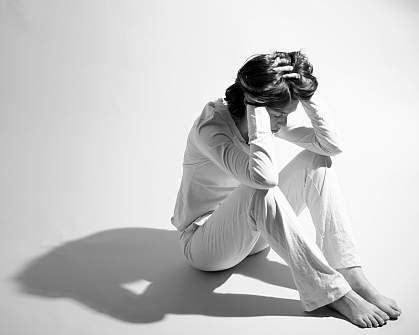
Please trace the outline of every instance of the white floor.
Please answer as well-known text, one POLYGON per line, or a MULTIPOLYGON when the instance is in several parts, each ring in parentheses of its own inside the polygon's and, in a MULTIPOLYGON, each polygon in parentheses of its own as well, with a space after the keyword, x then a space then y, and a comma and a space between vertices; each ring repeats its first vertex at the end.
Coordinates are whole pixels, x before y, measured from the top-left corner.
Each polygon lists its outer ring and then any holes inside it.
MULTIPOLYGON (((119 334, 341 334, 373 333, 413 335, 417 333, 416 299, 419 295, 418 226, 419 209, 418 112, 419 7, 415 1, 300 1, 296 3, 288 1, 158 1, 148 2, 122 1, 0 1, 0 255, 0 334, 14 335, 119 334), (236 71, 250 54, 278 49, 287 51, 303 48, 312 60, 322 93, 330 103, 335 121, 344 141, 344 152, 333 159, 353 223, 366 274, 379 290, 396 300, 404 312, 399 319, 377 329, 360 329, 327 308, 304 314, 287 265, 271 250, 249 257, 233 269, 210 274, 195 270, 185 263, 170 219, 181 174, 181 162, 188 129, 206 101, 223 96, 225 90, 234 80, 236 71)), ((277 143, 285 165, 300 149, 288 143, 277 143)), ((314 233, 307 210, 298 219, 311 238, 314 233)), ((303 110, 289 118, 307 123, 303 110)))
MULTIPOLYGON (((311 313, 303 313, 289 270, 272 250, 249 257, 235 268, 215 273, 206 273, 192 269, 184 262, 178 246, 176 232, 165 229, 141 227, 126 227, 100 231, 51 247, 31 245, 8 248, 3 255, 2 272, 4 276, 1 283, 2 299, 2 334, 171 334, 175 333, 190 334, 228 334, 238 331, 244 334, 278 332, 297 334, 311 332, 315 334, 355 334, 364 330, 354 326, 326 307, 311 313)), ((365 250, 366 270, 370 278, 383 292, 396 299, 403 310, 403 315, 396 321, 389 321, 387 325, 374 331, 384 334, 414 334, 417 319, 414 299, 417 294, 417 269, 413 269, 414 260, 412 256, 400 257, 400 253, 407 252, 401 245, 397 247, 398 251, 382 250, 382 245, 391 242, 392 236, 383 234, 375 249, 368 238, 363 238, 359 241, 365 250)), ((414 238, 407 236, 405 242, 415 243, 414 238)))
MULTIPOLYGON (((102 229, 64 241, 59 239, 54 243, 40 245, 37 238, 24 231, 11 230, 1 236, 3 249, 1 290, 2 294, 1 314, 4 321, 0 326, 4 334, 127 334, 215 334, 230 334, 239 330, 242 334, 265 333, 275 331, 291 334, 354 334, 364 331, 375 331, 384 334, 415 334, 417 318, 414 299, 418 293, 418 263, 415 250, 416 236, 394 228, 394 222, 385 216, 385 205, 380 213, 368 213, 375 217, 363 230, 361 224, 356 224, 358 241, 363 257, 365 271, 372 282, 384 293, 397 300, 404 312, 399 319, 375 330, 363 330, 354 326, 332 310, 323 308, 311 313, 303 312, 289 269, 282 260, 270 249, 250 257, 231 270, 211 273, 197 271, 185 263, 179 247, 177 232, 169 228, 154 228, 143 225, 102 229)), ((307 209, 299 216, 299 222, 310 237, 314 239, 314 230, 307 209)), ((417 210, 398 217, 401 229, 417 214, 417 210)), ((33 220, 32 225, 43 224, 33 220)), ((35 229, 28 229, 34 235, 35 229)))

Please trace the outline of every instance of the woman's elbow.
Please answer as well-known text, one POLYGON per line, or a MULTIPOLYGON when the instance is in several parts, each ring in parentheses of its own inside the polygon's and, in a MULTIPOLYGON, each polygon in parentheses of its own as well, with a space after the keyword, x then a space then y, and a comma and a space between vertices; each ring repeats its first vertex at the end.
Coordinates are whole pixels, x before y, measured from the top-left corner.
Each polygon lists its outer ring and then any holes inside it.
POLYGON ((319 149, 321 150, 321 154, 329 156, 335 156, 343 152, 342 146, 340 144, 334 143, 333 144, 331 143, 323 144, 323 145, 319 143, 319 149))
POLYGON ((329 152, 329 156, 335 156, 343 152, 342 148, 339 146, 340 147, 335 147, 331 150, 329 152))
POLYGON ((331 156, 334 156, 342 153, 343 151, 342 145, 340 142, 339 144, 335 144, 333 147, 332 153, 331 156))

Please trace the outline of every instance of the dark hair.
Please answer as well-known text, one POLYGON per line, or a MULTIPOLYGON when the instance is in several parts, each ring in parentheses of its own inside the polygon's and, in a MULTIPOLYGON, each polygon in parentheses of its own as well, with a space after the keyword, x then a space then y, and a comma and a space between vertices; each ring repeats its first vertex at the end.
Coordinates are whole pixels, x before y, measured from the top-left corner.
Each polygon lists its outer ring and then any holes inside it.
POLYGON ((306 57, 301 51, 291 52, 281 52, 275 51, 269 54, 259 54, 252 56, 238 71, 236 80, 234 84, 226 89, 225 96, 230 114, 236 119, 240 119, 244 117, 246 110, 245 102, 255 106, 265 106, 278 108, 282 108, 287 106, 291 100, 300 99, 310 99, 316 90, 318 85, 317 79, 312 75, 313 67, 306 57), (286 73, 295 72, 300 74, 300 78, 283 78, 282 73, 275 69, 278 66, 284 66, 291 65, 295 69, 286 73), (286 60, 287 64, 278 65, 282 60, 286 60))

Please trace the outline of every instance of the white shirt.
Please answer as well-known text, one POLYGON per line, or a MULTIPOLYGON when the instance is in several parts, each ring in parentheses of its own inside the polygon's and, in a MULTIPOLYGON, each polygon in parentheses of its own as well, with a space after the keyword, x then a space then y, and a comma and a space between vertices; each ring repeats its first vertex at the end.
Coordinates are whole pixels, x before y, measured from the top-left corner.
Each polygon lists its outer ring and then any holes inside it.
POLYGON ((202 112, 197 118, 189 132, 183 160, 183 173, 175 204, 174 212, 171 218, 171 223, 181 232, 191 224, 212 213, 227 196, 238 186, 242 183, 254 188, 264 189, 275 187, 278 182, 277 154, 274 148, 274 138, 282 138, 304 148, 322 155, 332 156, 342 152, 340 139, 338 134, 327 120, 325 107, 319 108, 318 102, 312 99, 300 101, 313 127, 290 125, 281 127, 274 135, 271 130, 269 114, 263 106, 247 110, 249 144, 244 140, 228 110, 228 106, 224 99, 220 98, 206 104, 202 112))

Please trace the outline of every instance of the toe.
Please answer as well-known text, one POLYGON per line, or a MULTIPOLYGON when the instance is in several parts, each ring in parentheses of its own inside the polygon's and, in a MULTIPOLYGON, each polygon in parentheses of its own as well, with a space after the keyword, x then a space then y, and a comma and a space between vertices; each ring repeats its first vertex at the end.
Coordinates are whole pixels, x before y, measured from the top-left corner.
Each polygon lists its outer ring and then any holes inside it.
POLYGON ((389 306, 400 313, 401 313, 401 309, 400 308, 397 304, 395 300, 388 298, 389 302, 390 300, 389 306))
POLYGON ((369 315, 369 320, 370 318, 373 327, 377 327, 379 326, 379 322, 377 320, 374 316, 375 315, 369 315))
POLYGON ((391 308, 389 311, 386 311, 388 315, 389 315, 391 319, 397 319, 400 314, 397 310, 391 308))
POLYGON ((396 303, 392 303, 391 305, 390 303, 390 307, 396 311, 400 314, 401 314, 401 310, 396 303))
POLYGON ((367 325, 365 321, 361 318, 357 319, 353 322, 353 323, 357 325, 362 328, 367 328, 367 325))
POLYGON ((380 327, 381 326, 383 325, 387 322, 377 313, 375 313, 374 316, 377 321, 378 321, 380 327))
POLYGON ((391 307, 390 306, 389 304, 383 304, 378 306, 381 312, 383 312, 388 315, 389 319, 397 319, 398 315, 399 317, 399 312, 391 307))
POLYGON ((370 319, 369 320, 368 316, 365 316, 363 319, 369 329, 370 328, 372 327, 372 323, 370 319))
POLYGON ((386 321, 390 319, 389 315, 383 311, 379 309, 375 312, 385 321, 386 321))

